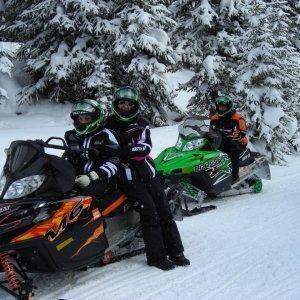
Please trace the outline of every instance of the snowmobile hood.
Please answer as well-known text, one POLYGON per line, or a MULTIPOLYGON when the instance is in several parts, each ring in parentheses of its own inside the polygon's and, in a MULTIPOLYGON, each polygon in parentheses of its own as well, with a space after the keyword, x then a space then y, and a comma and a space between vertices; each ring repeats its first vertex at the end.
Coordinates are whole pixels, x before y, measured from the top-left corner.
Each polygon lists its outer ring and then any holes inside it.
POLYGON ((209 162, 223 155, 220 151, 214 150, 216 151, 201 150, 197 149, 189 151, 184 152, 176 149, 176 147, 169 147, 162 152, 155 160, 155 164, 158 172, 164 176, 172 175, 187 174, 195 172, 197 167, 204 165, 209 162))

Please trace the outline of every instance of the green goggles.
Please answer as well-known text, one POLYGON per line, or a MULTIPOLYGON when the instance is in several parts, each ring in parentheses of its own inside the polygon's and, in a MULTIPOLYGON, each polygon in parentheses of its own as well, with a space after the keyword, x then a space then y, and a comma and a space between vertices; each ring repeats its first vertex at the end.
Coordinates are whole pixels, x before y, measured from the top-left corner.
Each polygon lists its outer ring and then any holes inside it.
POLYGON ((95 111, 95 107, 88 103, 80 102, 81 103, 77 103, 73 106, 72 113, 74 115, 76 115, 88 113, 94 113, 95 111))
POLYGON ((220 97, 222 98, 218 98, 216 101, 216 104, 219 105, 226 105, 230 106, 232 102, 229 98, 225 97, 220 97))
POLYGON ((127 87, 123 88, 120 88, 116 93, 116 99, 127 99, 135 101, 138 101, 139 99, 139 92, 135 89, 127 87))

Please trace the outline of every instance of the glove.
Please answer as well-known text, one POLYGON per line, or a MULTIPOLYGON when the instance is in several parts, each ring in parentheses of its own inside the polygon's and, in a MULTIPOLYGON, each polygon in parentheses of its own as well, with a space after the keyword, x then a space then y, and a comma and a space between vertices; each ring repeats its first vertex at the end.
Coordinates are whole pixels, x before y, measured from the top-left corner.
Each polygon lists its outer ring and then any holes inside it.
POLYGON ((232 140, 240 140, 241 137, 240 132, 236 131, 232 133, 233 134, 228 135, 228 139, 229 138, 232 140))
POLYGON ((99 179, 99 177, 98 175, 94 170, 86 175, 80 175, 75 178, 75 184, 82 188, 84 188, 90 185, 90 183, 99 179))

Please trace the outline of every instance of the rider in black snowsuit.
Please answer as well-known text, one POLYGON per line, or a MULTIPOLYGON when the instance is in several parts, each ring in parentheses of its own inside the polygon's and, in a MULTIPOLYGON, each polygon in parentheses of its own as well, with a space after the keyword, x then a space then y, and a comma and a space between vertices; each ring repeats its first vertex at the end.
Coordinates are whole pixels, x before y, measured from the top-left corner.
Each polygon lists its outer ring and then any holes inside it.
POLYGON ((149 156, 152 146, 148 122, 139 116, 139 94, 137 90, 129 87, 125 87, 118 90, 115 99, 112 104, 112 114, 107 120, 105 127, 108 128, 116 134, 119 140, 121 147, 121 153, 120 157, 122 164, 120 165, 121 187, 133 203, 136 209, 140 214, 141 221, 148 265, 157 267, 163 270, 168 270, 172 269, 177 265, 183 266, 191 264, 185 257, 183 253, 184 249, 181 240, 175 221, 173 219, 165 193, 159 177, 155 169, 154 162, 149 156))
POLYGON ((117 141, 113 133, 107 129, 103 129, 104 112, 99 102, 94 100, 86 99, 75 104, 71 113, 71 117, 74 121, 74 129, 70 130, 65 133, 65 139, 68 145, 72 146, 73 150, 67 152, 67 159, 74 165, 77 176, 75 182, 82 190, 85 193, 89 195, 101 195, 109 189, 112 188, 116 188, 119 160, 117 157, 113 157, 107 146, 117 144, 117 141), (84 153, 76 151, 78 147, 95 149, 98 151, 85 151, 84 153))

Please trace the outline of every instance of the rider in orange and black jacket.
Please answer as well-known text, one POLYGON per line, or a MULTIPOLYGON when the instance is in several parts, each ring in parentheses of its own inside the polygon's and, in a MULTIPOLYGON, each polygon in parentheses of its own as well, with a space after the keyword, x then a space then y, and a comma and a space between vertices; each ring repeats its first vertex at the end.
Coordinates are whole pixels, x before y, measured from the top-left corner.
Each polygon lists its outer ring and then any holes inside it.
POLYGON ((210 123, 211 130, 216 130, 220 132, 222 136, 222 141, 219 149, 224 152, 228 154, 231 160, 232 164, 232 183, 238 181, 239 177, 239 158, 240 154, 244 151, 247 145, 248 141, 246 134, 247 129, 245 120, 240 114, 236 112, 233 106, 233 102, 227 97, 219 97, 216 101, 216 114, 212 115, 210 123))

